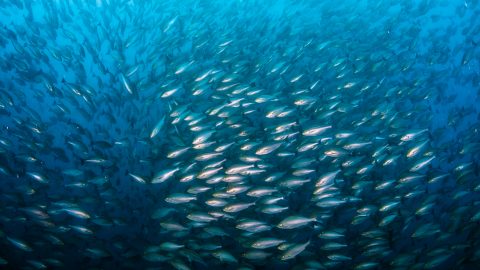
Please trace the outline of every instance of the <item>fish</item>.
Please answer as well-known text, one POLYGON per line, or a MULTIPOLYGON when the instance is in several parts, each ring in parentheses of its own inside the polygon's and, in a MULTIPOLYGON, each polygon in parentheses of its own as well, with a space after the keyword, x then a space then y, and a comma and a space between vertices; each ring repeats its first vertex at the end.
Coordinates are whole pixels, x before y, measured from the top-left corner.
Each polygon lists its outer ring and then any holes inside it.
POLYGON ((191 148, 189 147, 180 147, 182 148, 178 148, 174 150, 173 150, 167 154, 167 158, 176 158, 186 153, 191 148))
POLYGON ((266 249, 270 248, 275 247, 287 241, 285 241, 285 240, 273 238, 262 238, 257 240, 251 244, 251 247, 257 249, 266 249))
POLYGON ((294 258, 303 252, 310 243, 310 241, 307 242, 302 244, 296 244, 288 248, 281 256, 281 260, 290 260, 294 258))
POLYGON ((420 160, 411 167, 409 171, 414 172, 416 172, 421 170, 425 167, 429 165, 436 157, 434 156, 430 157, 428 157, 420 160))
POLYGON ((192 196, 187 194, 177 193, 173 193, 175 194, 171 194, 169 197, 165 198, 165 200, 167 203, 176 204, 180 204, 187 203, 189 202, 197 199, 196 196, 192 196))
POLYGON ((315 126, 306 128, 302 133, 303 136, 317 136, 332 128, 332 126, 331 125, 327 125, 325 126, 315 126))
POLYGON ((32 252, 33 250, 30 246, 21 240, 13 238, 7 236, 6 239, 15 247, 23 251, 28 252, 32 252))
POLYGON ((123 74, 121 74, 121 78, 123 85, 129 94, 133 95, 134 94, 133 91, 132 87, 130 85, 127 81, 127 80, 123 74))
POLYGON ((262 156, 263 155, 267 155, 278 149, 282 144, 280 143, 274 143, 269 145, 263 146, 256 151, 255 154, 258 155, 262 156))
POLYGON ((162 183, 167 180, 173 177, 175 173, 179 171, 181 169, 177 167, 177 168, 170 169, 166 169, 159 172, 155 175, 151 181, 152 184, 157 184, 162 183))
POLYGON ((0 226, 1 266, 10 269, 80 268, 107 269, 113 268, 236 269, 276 268, 289 269, 476 269, 480 262, 478 234, 479 210, 480 99, 478 1, 330 1, 137 1, 115 0, 79 1, 14 1, 0 1, 0 58, 0 226))
POLYGON ((79 209, 69 208, 64 208, 66 209, 61 209, 65 212, 72 216, 82 219, 90 219, 90 215, 84 211, 83 211, 79 209))
POLYGON ((157 123, 153 129, 152 130, 150 134, 150 139, 152 139, 156 136, 157 136, 160 131, 164 125, 165 121, 165 116, 163 116, 157 123))
POLYGON ((146 180, 143 178, 137 175, 130 173, 129 174, 135 181, 139 183, 144 184, 146 183, 146 180))
POLYGON ((240 221, 236 226, 237 229, 244 230, 252 233, 256 233, 266 231, 271 229, 271 226, 263 222, 254 220, 240 220, 240 221))
POLYGON ((231 204, 227 205, 223 208, 223 212, 224 211, 228 213, 234 213, 242 211, 249 208, 250 207, 256 204, 254 203, 234 203, 236 204, 231 204))
POLYGON ((417 130, 411 131, 407 133, 401 137, 401 141, 407 142, 410 141, 414 140, 423 134, 429 131, 427 130, 429 129, 423 129, 421 130, 417 130))
POLYGON ((317 220, 314 218, 308 218, 300 216, 291 216, 284 219, 278 223, 277 227, 281 229, 293 229, 307 225, 317 220))
POLYGON ((410 149, 408 151, 406 155, 407 158, 412 158, 416 156, 423 151, 426 147, 429 141, 430 140, 426 140, 424 141, 419 143, 410 149))

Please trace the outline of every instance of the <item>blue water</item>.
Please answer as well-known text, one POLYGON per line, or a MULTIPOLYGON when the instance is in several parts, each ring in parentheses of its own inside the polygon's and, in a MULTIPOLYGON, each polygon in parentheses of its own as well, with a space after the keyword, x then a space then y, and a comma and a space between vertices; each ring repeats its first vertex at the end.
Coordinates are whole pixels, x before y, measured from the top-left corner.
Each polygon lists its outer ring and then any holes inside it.
POLYGON ((0 267, 7 269, 195 269, 218 268, 239 269, 475 269, 480 263, 480 166, 480 1, 253 1, 122 1, 110 0, 0 1, 0 267), (228 205, 239 203, 252 204, 235 213, 206 203, 233 186, 247 189, 224 199, 228 205), (265 187, 275 190, 269 196, 283 198, 272 205, 287 208, 278 214, 265 214, 265 198, 247 195, 249 191, 265 187), (278 224, 291 215, 313 219, 303 226, 289 230, 279 229, 278 224), (270 229, 252 234, 236 227, 244 220, 260 220, 270 229), (252 166, 236 174, 240 182, 214 181, 214 176, 228 177, 227 169, 239 164, 252 166), (255 241, 266 238, 282 239, 284 244, 260 250, 251 246, 255 241), (323 174, 339 170, 327 190, 314 193, 323 174), (329 127, 326 132, 312 138, 303 132, 316 125, 329 127), (192 197, 190 202, 175 204, 165 200, 178 193, 192 197), (193 139, 206 130, 214 131, 201 146, 192 143, 193 139), (159 172, 176 169, 163 183, 154 183, 159 172), (297 172, 294 163, 311 159, 307 172, 297 172), (286 252, 308 242, 304 248, 288 260, 282 257, 286 252), (408 150, 423 142, 427 142, 418 155, 407 157, 408 150), (257 154, 260 148, 278 143, 277 148, 266 155, 257 154), (202 178, 199 174, 209 168, 221 168, 212 177, 202 178), (191 214, 207 213, 212 221, 194 221, 191 214), (294 176, 306 182, 293 187, 285 183, 294 176), (335 231, 343 236, 326 240, 321 233, 335 231), (168 158, 169 152, 188 147, 178 158, 168 158), (222 153, 209 160, 200 160, 200 154, 222 153), (276 181, 264 181, 274 173, 285 173, 276 181), (410 141, 400 139, 409 132, 419 135, 410 141), (275 132, 280 125, 291 123, 286 132, 275 132), (318 206, 330 198, 339 205, 318 206), (359 149, 348 149, 353 143, 367 143, 359 149), (342 151, 336 158, 326 153, 333 149, 342 151), (298 105, 299 98, 308 98, 310 105, 298 105), (380 225, 389 215, 396 216, 391 223, 380 225), (434 157, 417 171, 414 165, 434 157), (339 138, 341 132, 352 132, 351 138, 339 138), (391 186, 383 189, 375 187, 390 180, 391 186), (423 225, 429 233, 415 237, 423 225), (404 176, 420 176, 409 183, 404 176), (298 150, 310 142, 313 149, 298 150), (198 193, 191 191, 196 187, 208 188, 198 193), (226 150, 214 150, 223 145, 232 145, 226 150), (256 142, 249 151, 241 147, 256 142), (276 136, 294 132, 282 140, 276 136), (392 210, 381 208, 393 202, 392 210), (253 162, 245 161, 245 157, 258 158, 253 162), (373 153, 385 146, 378 156, 373 153))

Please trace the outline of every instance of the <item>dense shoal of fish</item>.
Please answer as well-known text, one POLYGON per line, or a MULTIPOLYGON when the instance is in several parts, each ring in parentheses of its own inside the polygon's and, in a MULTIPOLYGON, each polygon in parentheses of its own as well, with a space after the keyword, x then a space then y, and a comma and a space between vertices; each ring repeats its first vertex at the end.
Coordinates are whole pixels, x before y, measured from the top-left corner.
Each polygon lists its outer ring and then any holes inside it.
POLYGON ((13 0, 0 2, 0 78, 0 267, 11 269, 391 269, 477 269, 480 260, 480 1, 393 0, 331 1, 219 1, 13 0))

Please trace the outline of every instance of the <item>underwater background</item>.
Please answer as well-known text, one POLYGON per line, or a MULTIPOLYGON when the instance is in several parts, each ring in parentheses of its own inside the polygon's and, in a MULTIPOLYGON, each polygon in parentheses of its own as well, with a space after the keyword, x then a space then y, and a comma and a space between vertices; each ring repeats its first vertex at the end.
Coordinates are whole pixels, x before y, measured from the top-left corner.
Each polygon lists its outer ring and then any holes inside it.
POLYGON ((362 0, 358 1, 188 0, 177 1, 103 0, 1 0, 0 13, 0 269, 428 269, 480 269, 480 0, 362 0))

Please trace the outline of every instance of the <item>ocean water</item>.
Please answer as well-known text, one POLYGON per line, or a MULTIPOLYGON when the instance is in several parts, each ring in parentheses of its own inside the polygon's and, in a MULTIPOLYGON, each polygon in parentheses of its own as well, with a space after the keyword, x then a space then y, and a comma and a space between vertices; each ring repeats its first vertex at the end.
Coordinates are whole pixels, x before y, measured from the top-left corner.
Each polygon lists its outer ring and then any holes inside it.
POLYGON ((2 0, 0 6, 0 269, 434 269, 480 269, 480 0, 417 0, 303 1, 242 0, 169 1, 107 0, 2 0))

